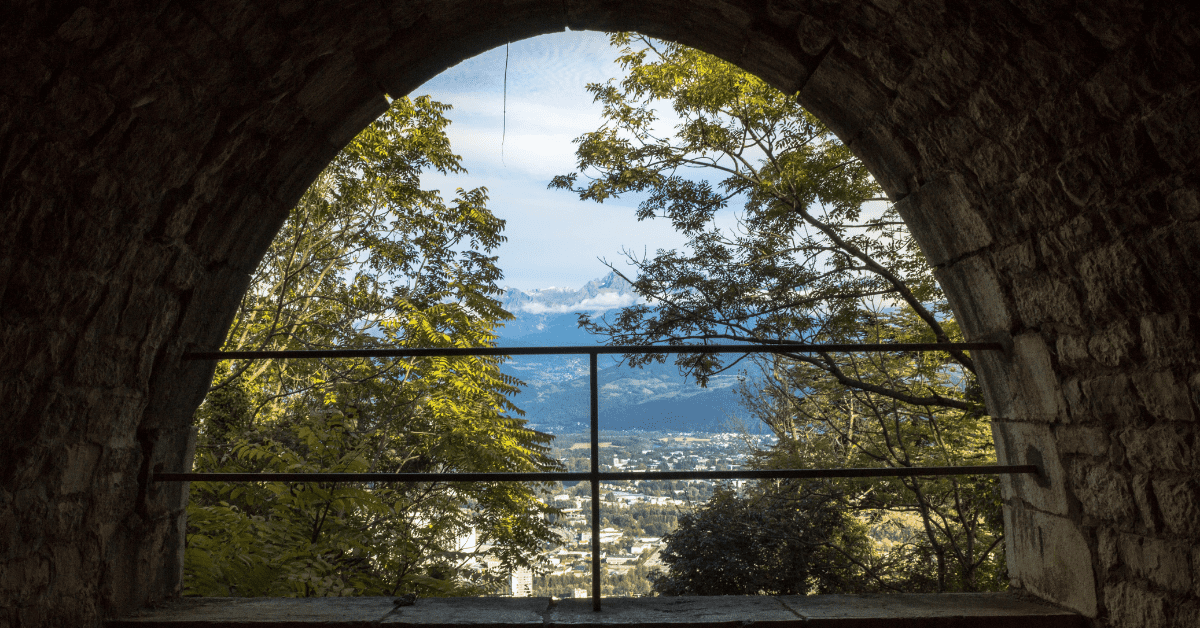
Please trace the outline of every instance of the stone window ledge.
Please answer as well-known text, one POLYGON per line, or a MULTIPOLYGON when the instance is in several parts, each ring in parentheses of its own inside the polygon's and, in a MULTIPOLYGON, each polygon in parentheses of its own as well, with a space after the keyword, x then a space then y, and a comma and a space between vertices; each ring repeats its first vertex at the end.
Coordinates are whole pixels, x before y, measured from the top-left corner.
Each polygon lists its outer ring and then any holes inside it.
POLYGON ((352 598, 182 598, 106 624, 107 628, 308 627, 348 627, 417 625, 427 627, 493 626, 520 627, 535 626, 590 627, 649 626, 766 627, 897 628, 923 626, 942 628, 1037 628, 1086 626, 1083 616, 1006 592, 965 594, 831 595, 813 596, 604 598, 602 612, 592 612, 590 599, 508 598, 426 598, 408 606, 396 606, 390 597, 352 598))

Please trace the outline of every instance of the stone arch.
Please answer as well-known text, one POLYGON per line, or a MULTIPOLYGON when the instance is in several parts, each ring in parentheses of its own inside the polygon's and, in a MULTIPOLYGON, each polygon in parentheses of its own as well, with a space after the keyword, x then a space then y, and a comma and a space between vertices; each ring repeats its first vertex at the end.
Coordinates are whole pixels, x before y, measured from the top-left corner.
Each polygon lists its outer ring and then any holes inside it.
POLYGON ((1004 341, 1008 354, 979 359, 1002 460, 1041 464, 1046 477, 1005 483, 1010 570, 1018 587, 1111 625, 1192 625, 1200 613, 1200 441, 1197 437, 1196 311, 1200 298, 1200 215, 1196 159, 1200 126, 1197 14, 1174 3, 893 0, 426 0, 342 2, 228 0, 208 3, 29 5, 0 21, 0 189, 6 228, 0 231, 0 391, 8 433, 0 452, 0 625, 88 624, 174 594, 179 584, 182 488, 146 482, 150 473, 186 465, 189 419, 211 375, 206 367, 177 360, 184 348, 218 344, 249 275, 295 199, 337 149, 383 109, 383 93, 404 93, 459 60, 508 41, 566 28, 638 31, 705 49, 794 92, 865 160, 901 210, 937 271, 970 338, 1004 341))

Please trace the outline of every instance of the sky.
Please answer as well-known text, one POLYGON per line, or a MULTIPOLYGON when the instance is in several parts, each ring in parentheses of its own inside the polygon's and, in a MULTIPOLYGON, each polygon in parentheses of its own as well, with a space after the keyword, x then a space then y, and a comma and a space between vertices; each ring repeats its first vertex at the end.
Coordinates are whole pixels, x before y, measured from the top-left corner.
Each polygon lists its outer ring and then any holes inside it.
POLYGON ((562 32, 511 43, 508 51, 507 98, 504 90, 505 50, 503 46, 462 62, 413 91, 412 97, 428 94, 435 100, 451 104, 449 134, 453 151, 461 155, 468 174, 455 176, 426 175, 424 186, 441 190, 444 198, 453 198, 456 188, 488 187, 490 209, 507 222, 505 233, 509 240, 497 251, 506 277, 500 284, 524 290, 553 287, 576 288, 609 272, 598 258, 623 263, 623 248, 652 253, 659 248, 678 248, 685 240, 664 220, 637 222, 635 214, 637 199, 610 200, 602 204, 580 201, 572 192, 546 189, 553 176, 572 172, 575 163, 573 139, 601 125, 601 107, 593 102, 585 84, 618 76, 620 69, 613 61, 617 55, 606 34, 594 32, 562 32))

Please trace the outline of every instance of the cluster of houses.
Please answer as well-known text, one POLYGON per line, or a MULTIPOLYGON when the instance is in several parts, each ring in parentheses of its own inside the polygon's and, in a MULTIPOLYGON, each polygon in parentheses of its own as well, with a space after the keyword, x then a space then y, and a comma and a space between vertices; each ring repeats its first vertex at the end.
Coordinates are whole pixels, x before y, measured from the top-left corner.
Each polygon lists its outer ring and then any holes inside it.
MULTIPOLYGON (((605 528, 600 531, 601 545, 611 547, 602 549, 599 556, 606 573, 625 573, 641 564, 650 568, 662 566, 657 557, 664 544, 661 537, 628 537, 616 528, 605 528)), ((591 532, 576 532, 560 527, 561 544, 547 551, 547 567, 539 570, 536 575, 591 574, 591 532)), ((501 568, 500 560, 492 554, 490 545, 476 543, 476 534, 472 531, 463 536, 458 543, 461 554, 466 558, 461 567, 471 570, 487 570, 493 572, 501 568)), ((527 597, 532 595, 534 570, 527 568, 520 568, 508 574, 511 593, 514 597, 527 597)))
MULTIPOLYGON (((747 456, 738 450, 742 435, 714 434, 707 437, 676 435, 643 442, 651 448, 615 447, 609 442, 599 443, 603 449, 617 449, 610 458, 606 456, 599 466, 601 470, 729 470, 743 468, 747 456)), ((552 497, 552 503, 562 514, 556 523, 560 541, 546 547, 546 566, 535 575, 589 575, 593 566, 590 525, 591 495, 562 493, 552 497)), ((604 483, 600 485, 601 509, 628 509, 637 504, 689 508, 712 493, 713 483, 698 479, 677 482, 671 491, 663 491, 661 486, 648 488, 640 481, 618 485, 604 483)), ((599 533, 601 549, 600 558, 606 573, 627 573, 641 564, 649 568, 663 567, 658 555, 665 545, 661 537, 639 537, 614 528, 604 528, 599 533)), ((464 567, 494 572, 500 568, 500 561, 492 556, 487 546, 479 544, 472 533, 459 540, 460 554, 466 557, 464 567)), ((509 576, 511 594, 518 597, 531 595, 534 572, 529 569, 518 569, 509 576)), ((591 445, 575 442, 567 451, 585 450, 591 445)), ((739 490, 746 481, 721 482, 739 490)), ((577 593, 583 596, 589 594, 581 588, 577 593)))
MULTIPOLYGON (((609 508, 628 509, 631 505, 642 503, 646 504, 687 506, 691 503, 684 499, 665 496, 656 496, 624 491, 612 485, 601 484, 602 508, 609 508)), ((580 496, 574 496, 566 494, 560 494, 553 497, 553 505, 559 508, 568 522, 586 521, 591 505, 591 497, 586 495, 580 496)))
MULTIPOLYGON (((599 557, 607 572, 614 573, 626 572, 643 563, 648 567, 662 566, 658 559, 658 554, 664 544, 660 537, 626 537, 621 531, 614 528, 605 528, 600 531, 601 552, 599 557), (607 545, 617 550, 612 552, 602 547, 607 545)), ((579 532, 572 535, 570 541, 550 551, 547 558, 551 568, 544 575, 561 575, 574 573, 585 574, 590 573, 592 556, 590 532, 579 532)))

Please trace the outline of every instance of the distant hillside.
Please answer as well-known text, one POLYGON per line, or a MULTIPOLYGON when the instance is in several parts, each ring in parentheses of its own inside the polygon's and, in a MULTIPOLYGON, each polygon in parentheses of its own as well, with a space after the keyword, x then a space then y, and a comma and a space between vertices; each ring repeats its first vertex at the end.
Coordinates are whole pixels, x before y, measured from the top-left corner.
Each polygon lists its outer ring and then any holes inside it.
MULTIPOLYGON (((726 374, 713 378, 705 389, 682 377, 673 363, 656 364, 637 369, 615 365, 618 356, 600 356, 600 426, 604 430, 722 431, 747 417, 735 394, 736 374, 726 374)), ((602 344, 603 340, 577 328, 577 311, 596 315, 637 302, 628 283, 611 274, 589 282, 580 289, 553 288, 529 291, 508 289, 502 302, 517 318, 500 329, 500 346, 566 346, 602 344)), ((512 400, 538 429, 551 432, 574 432, 589 425, 587 356, 532 356, 515 358, 502 368, 528 385, 512 400)))
POLYGON ((518 318, 507 323, 501 333, 502 338, 511 341, 521 339, 520 346, 582 344, 594 344, 598 341, 577 327, 577 313, 582 312, 594 314, 616 309, 634 304, 637 299, 629 283, 611 272, 604 277, 590 281, 580 289, 550 288, 525 292, 514 288, 507 288, 501 304, 518 318))

